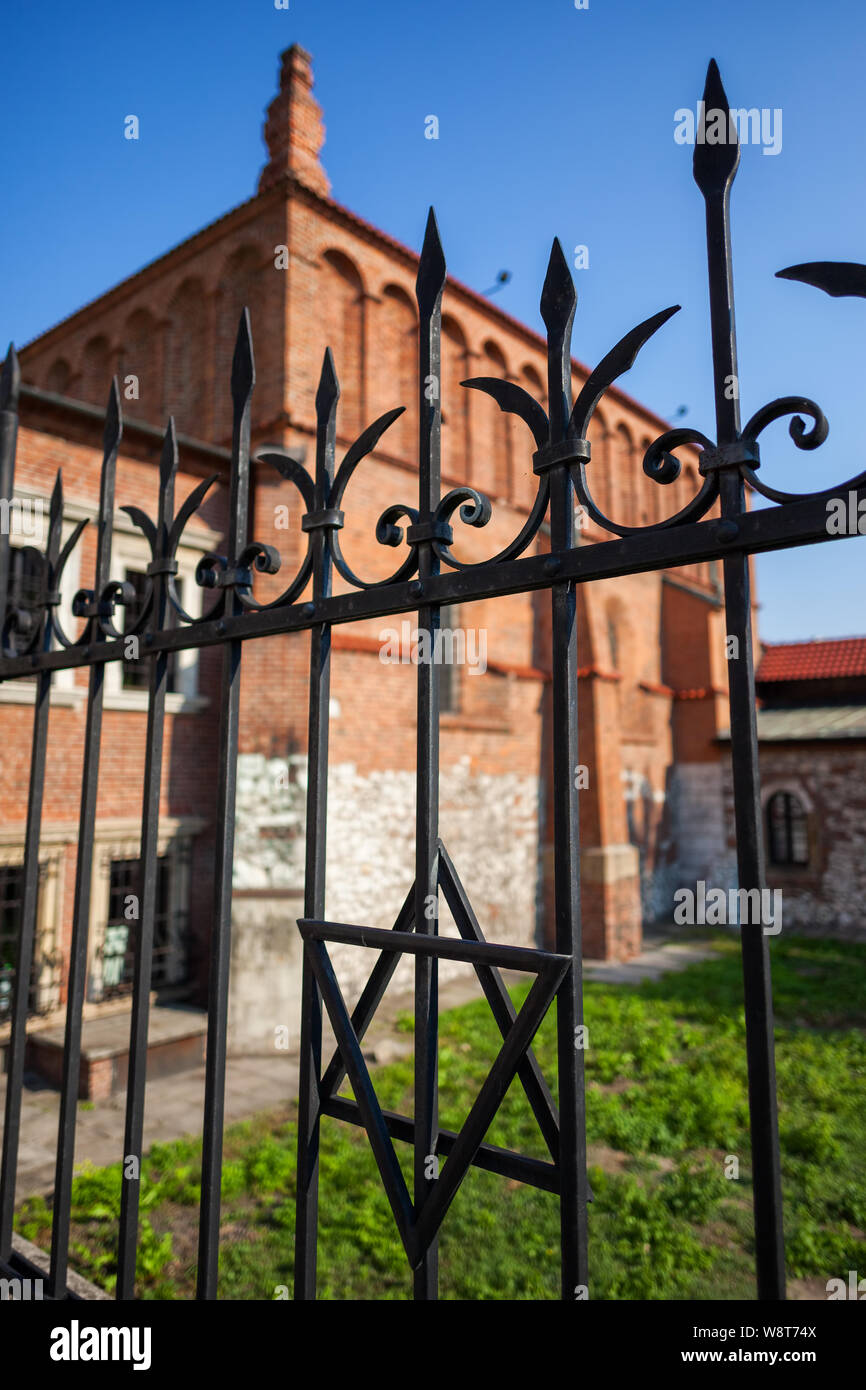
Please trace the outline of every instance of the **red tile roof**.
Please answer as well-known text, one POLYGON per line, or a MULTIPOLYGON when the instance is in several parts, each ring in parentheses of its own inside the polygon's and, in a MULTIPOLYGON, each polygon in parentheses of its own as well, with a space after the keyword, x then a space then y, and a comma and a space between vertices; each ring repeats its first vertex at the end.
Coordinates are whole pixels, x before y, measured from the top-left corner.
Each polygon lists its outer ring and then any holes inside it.
POLYGON ((775 644, 763 644, 763 653, 756 675, 757 682, 812 680, 866 675, 866 637, 807 641, 775 644))

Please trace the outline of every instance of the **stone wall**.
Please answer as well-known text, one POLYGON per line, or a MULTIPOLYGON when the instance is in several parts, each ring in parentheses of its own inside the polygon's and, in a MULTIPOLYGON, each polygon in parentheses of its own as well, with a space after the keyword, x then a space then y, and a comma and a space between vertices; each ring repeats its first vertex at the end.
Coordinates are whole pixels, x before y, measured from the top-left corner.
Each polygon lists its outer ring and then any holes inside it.
POLYGON ((730 781, 730 772, 725 762, 720 760, 710 763, 685 763, 670 768, 666 809, 670 835, 668 858, 657 867, 653 885, 653 903, 656 916, 662 920, 670 920, 674 909, 674 892, 681 887, 693 888, 698 881, 726 890, 737 886, 736 858, 725 810, 725 787, 730 781))
MULTIPOLYGON (((804 866, 777 866, 767 863, 767 884, 782 891, 783 928, 866 941, 866 917, 863 906, 866 896, 866 743, 853 740, 782 744, 761 743, 760 750, 762 809, 774 791, 787 790, 799 798, 807 813, 809 863, 804 866)), ((728 819, 732 824, 732 800, 728 790, 728 819)))
MULTIPOLYGON (((487 775, 473 771, 467 758, 442 771, 440 794, 440 832, 488 940, 529 946, 535 944, 539 886, 538 779, 526 774, 487 775)), ((353 763, 331 765, 329 784, 326 914, 331 920, 390 929, 413 881, 415 779, 409 771, 385 769, 360 773, 353 763)), ((278 957, 282 948, 270 944, 281 916, 286 930, 297 935, 294 921, 303 911, 306 758, 269 759, 257 754, 239 755, 234 886, 241 911, 234 914, 247 940, 261 929, 266 941, 254 950, 261 960, 262 998, 270 998, 265 981, 270 957, 278 957), (251 904, 264 902, 259 919, 251 904)), ((348 997, 356 998, 375 960, 374 954, 361 948, 337 946, 330 948, 335 968, 348 997)), ((391 988, 411 986, 412 961, 403 961, 391 988)), ((443 934, 457 934, 444 902, 439 923, 443 934)), ((468 967, 443 962, 440 972, 445 979, 468 967)), ((236 961, 245 962, 244 950, 238 942, 236 961)))

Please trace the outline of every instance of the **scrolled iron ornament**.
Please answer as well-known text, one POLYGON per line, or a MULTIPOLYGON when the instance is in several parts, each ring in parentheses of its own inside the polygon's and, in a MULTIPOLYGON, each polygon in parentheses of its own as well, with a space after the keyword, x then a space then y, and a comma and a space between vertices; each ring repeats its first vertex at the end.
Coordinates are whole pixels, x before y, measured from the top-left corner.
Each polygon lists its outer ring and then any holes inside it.
MULTIPOLYGON (((328 508, 342 512, 343 495, 357 467, 374 449, 385 432, 404 411, 406 407, 398 407, 382 414, 360 434, 347 451, 338 468, 328 495, 328 508)), ((357 589, 373 589, 410 579, 417 569, 417 556, 413 550, 395 571, 383 579, 371 581, 358 576, 346 560, 342 550, 339 534, 341 527, 334 525, 328 532, 334 565, 340 576, 357 589)), ((402 543, 409 530, 396 524, 404 519, 417 526, 419 518, 417 509, 402 503, 395 503, 385 509, 377 520, 375 534, 378 544, 394 549, 402 543)))
POLYGON ((72 610, 75 617, 87 620, 92 642, 99 634, 110 640, 118 640, 127 634, 114 625, 113 619, 118 607, 124 608, 134 602, 137 592, 131 582, 111 579, 99 590, 98 597, 95 590, 79 589, 72 600, 72 610))

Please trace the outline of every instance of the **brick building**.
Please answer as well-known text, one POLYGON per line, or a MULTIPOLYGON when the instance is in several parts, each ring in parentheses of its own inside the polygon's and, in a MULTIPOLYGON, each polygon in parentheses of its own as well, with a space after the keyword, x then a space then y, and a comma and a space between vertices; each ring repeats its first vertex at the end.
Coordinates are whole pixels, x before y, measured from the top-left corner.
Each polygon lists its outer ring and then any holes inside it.
POLYGON ((866 638, 766 644, 755 678, 759 701, 758 722, 768 886, 782 890, 784 926, 864 939, 863 905, 866 876, 863 851, 863 820, 866 803, 866 638))
MULTIPOLYGON (((268 157, 254 196, 33 341, 20 354, 24 381, 16 496, 40 506, 63 465, 67 529, 96 510, 102 413, 112 373, 120 378, 126 420, 117 475, 117 502, 154 508, 160 434, 170 412, 181 436, 177 505, 206 473, 227 474, 231 416, 228 374, 240 308, 250 307, 256 359, 252 449, 277 446, 311 462, 315 444, 314 399, 324 348, 331 345, 341 383, 337 460, 370 420, 399 403, 408 408, 355 474, 345 498, 344 555, 365 579, 386 574, 395 554, 375 543, 376 521, 388 503, 416 500, 416 254, 334 201, 320 155, 324 132, 308 55, 296 45, 285 53, 265 129, 268 157)), ((720 577, 712 564, 599 582, 579 594, 580 757, 589 774, 582 801, 584 935, 587 955, 624 958, 639 950, 642 921, 670 913, 672 884, 715 875, 728 862, 719 741, 727 706, 720 577)), ((526 594, 460 608, 451 624, 486 633, 486 671, 456 666, 443 677, 441 827, 489 940, 528 942, 549 932, 548 600, 526 594)), ((278 978, 302 882, 308 639, 294 635, 249 642, 244 654, 235 883, 235 1042, 253 1046, 285 1019, 285 992, 267 997, 267 980, 278 978)), ((328 914, 338 919, 390 926, 413 877, 415 670, 380 662, 382 620, 335 630, 332 699, 328 914)), ((544 403, 547 359, 543 339, 480 295, 449 278, 443 299, 442 466, 444 489, 468 482, 492 497, 494 519, 480 532, 456 525, 456 553, 471 560, 494 554, 520 530, 536 493, 529 431, 482 394, 458 386, 465 377, 492 375, 517 381, 544 403)), ((172 676, 163 785, 164 862, 155 986, 162 996, 201 998, 210 900, 218 651, 180 656, 172 676)), ((145 712, 141 671, 127 663, 108 672, 87 1008, 92 1014, 123 1004, 123 961, 105 965, 111 926, 136 859, 145 712)), ((70 671, 57 678, 44 818, 45 863, 34 1009, 48 1010, 62 1003, 71 921, 86 675, 70 671)), ((601 508, 627 525, 659 520, 677 510, 698 491, 696 453, 685 450, 681 478, 662 488, 642 474, 642 452, 667 423, 617 388, 610 390, 594 420, 591 473, 601 508)), ((32 692, 1 686, 4 928, 10 940, 23 845, 32 692)), ((249 537, 278 546, 283 572, 257 581, 260 597, 275 597, 296 567, 302 543, 297 495, 266 463, 254 464, 249 537)), ((222 543, 227 489, 217 487, 188 527, 179 553, 182 600, 192 614, 202 610, 195 563, 222 543)), ((146 562, 143 538, 119 511, 112 572, 136 584, 146 562)), ((95 536, 88 527, 71 563, 63 612, 73 634, 70 595, 92 575, 95 536)), ((608 538, 587 518, 581 518, 580 544, 608 538)), ((16 550, 16 582, 26 584, 27 546, 16 550)), ((573 362, 575 393, 589 373, 573 362)))

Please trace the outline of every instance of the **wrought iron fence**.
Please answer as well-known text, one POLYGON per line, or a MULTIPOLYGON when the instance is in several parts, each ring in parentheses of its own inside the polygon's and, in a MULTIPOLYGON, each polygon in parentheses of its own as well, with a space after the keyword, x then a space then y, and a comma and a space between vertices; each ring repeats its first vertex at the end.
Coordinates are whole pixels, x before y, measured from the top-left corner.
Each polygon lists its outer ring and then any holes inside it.
MULTIPOLYGON (((209 554, 198 565, 197 583, 215 593, 212 608, 198 620, 185 611, 178 593, 176 552, 186 525, 216 479, 203 480, 175 513, 176 436, 169 420, 159 465, 159 503, 155 522, 134 504, 123 508, 147 540, 151 555, 144 595, 110 574, 115 472, 122 427, 116 380, 106 410, 94 584, 73 602, 85 629, 74 639, 63 630, 58 611, 64 570, 84 523, 61 546, 62 480, 57 474, 46 545, 27 587, 7 604, 9 537, 0 535, 0 608, 5 614, 0 680, 36 679, 21 926, 18 942, 0 1190, 0 1263, 15 1264, 12 1239, 29 980, 34 948, 39 849, 52 678, 60 670, 87 667, 89 679, 51 1247, 50 1294, 65 1297, 105 664, 123 659, 125 635, 138 634, 148 658, 148 708, 141 830, 141 914, 135 941, 124 1156, 141 1156, 149 998, 157 908, 158 818, 167 673, 172 652, 214 645, 223 648, 215 900, 211 941, 197 1296, 212 1300, 217 1294, 232 870, 241 665, 246 640, 307 629, 311 638, 305 899, 296 1240, 296 1298, 315 1298, 320 1126, 332 1116, 365 1127, 421 1300, 437 1297, 437 1233, 465 1174, 472 1165, 557 1194, 561 1208, 561 1297, 582 1297, 589 1285, 583 1049, 574 1046, 582 1018, 579 864, 576 585, 594 580, 721 559, 727 634, 738 638, 740 659, 728 662, 738 879, 741 889, 760 889, 764 881, 748 557, 759 552, 828 540, 826 501, 840 487, 866 498, 866 474, 805 497, 770 487, 759 477, 759 436, 770 423, 792 415, 789 432, 798 449, 815 449, 827 438, 827 421, 816 403, 797 395, 774 400, 740 424, 728 199, 739 156, 738 143, 704 143, 698 135, 693 172, 705 203, 716 421, 712 436, 691 428, 670 428, 649 446, 642 461, 645 475, 664 487, 681 472, 675 448, 698 445, 702 486, 680 511, 655 525, 627 526, 604 514, 595 499, 588 427, 603 395, 678 307, 665 308, 626 334, 595 368, 572 403, 570 341, 577 296, 559 242, 554 241, 540 302, 548 343, 548 410, 515 383, 482 377, 464 382, 526 422, 535 440, 536 499, 519 534, 492 559, 469 564, 454 553, 454 520, 478 529, 492 517, 490 500, 468 485, 440 495, 440 331, 446 266, 432 209, 418 266, 420 424, 417 504, 394 502, 376 525, 379 543, 407 551, 388 578, 373 581, 355 574, 340 548, 344 495, 355 471, 402 411, 394 408, 368 426, 336 465, 337 374, 328 349, 316 397, 317 437, 315 471, 275 449, 257 456, 299 492, 307 550, 280 597, 263 604, 253 594, 254 572, 278 573, 278 551, 247 537, 253 352, 248 313, 241 317, 232 367, 233 433, 226 554, 209 554), (432 651, 443 606, 531 590, 550 590, 552 634, 555 950, 488 943, 438 831, 440 666, 434 661, 418 664, 415 881, 390 931, 329 921, 324 910, 331 627, 358 619, 414 612, 432 651), (440 1128, 437 1109, 438 961, 471 962, 502 1036, 502 1047, 459 1133, 440 1128), (415 1116, 383 1113, 360 1044, 402 955, 415 959, 415 1116), (514 1076, 522 1083, 550 1156, 544 1161, 486 1143, 484 1137, 514 1076), (328 946, 339 941, 374 954, 368 981, 350 1015, 331 965, 328 946), (556 1102, 530 1048, 537 1028, 555 1001, 558 1063, 556 1102), (523 1006, 516 1011, 499 973, 509 967, 536 977, 523 1006), (575 503, 611 537, 595 544, 575 546, 575 503), (440 936, 435 910, 441 894, 453 914, 460 938, 440 936), (414 1176, 410 1192, 393 1141, 413 1146, 414 1176), (338 1047, 323 1068, 323 1005, 338 1047), (526 554, 547 519, 550 553, 526 554), (749 511, 746 485, 775 505, 749 511), (116 626, 116 610, 135 601, 136 619, 116 626), (335 569, 349 589, 332 593, 335 569), (348 1076, 355 1099, 337 1094, 348 1076), (430 1156, 447 1159, 437 1177, 430 1156)), ((759 1298, 783 1299, 785 1279, 769 954, 761 925, 741 925, 753 1173, 756 1272, 759 1298)), ((0 386, 0 498, 12 499, 20 370, 10 348, 0 386)), ((123 1180, 116 1295, 134 1297, 140 1178, 123 1180)), ((866 266, 823 263, 778 272, 833 293, 866 296, 866 266)), ((704 90, 705 113, 730 111, 714 62, 704 90)))

